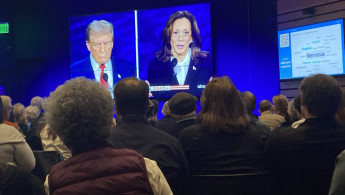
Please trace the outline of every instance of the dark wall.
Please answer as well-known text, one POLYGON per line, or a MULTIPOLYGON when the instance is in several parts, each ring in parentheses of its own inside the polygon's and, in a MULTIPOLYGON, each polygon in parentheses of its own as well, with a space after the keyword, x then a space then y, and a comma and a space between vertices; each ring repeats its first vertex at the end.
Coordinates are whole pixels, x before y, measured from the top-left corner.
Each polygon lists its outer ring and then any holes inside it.
POLYGON ((40 95, 44 97, 46 89, 45 83, 46 81, 46 73, 45 69, 46 65, 47 50, 46 45, 46 24, 45 16, 46 6, 44 0, 36 0, 25 2, 18 0, 5 0, 0 3, 0 14, 5 16, 0 18, 0 22, 9 22, 10 34, 0 34, 0 85, 4 86, 6 94, 12 98, 13 103, 20 102, 27 104, 33 96, 40 95))
MULTIPOLYGON (((198 0, 151 0, 147 1, 137 0, 116 1, 106 0, 101 2, 94 0, 75 1, 59 0, 33 0, 29 2, 23 2, 19 0, 5 1, 11 11, 9 15, 13 17, 11 21, 16 28, 13 32, 13 45, 15 56, 13 60, 17 70, 17 79, 20 84, 16 84, 16 90, 7 93, 14 99, 25 104, 35 95, 48 96, 50 92, 69 78, 69 28, 68 17, 72 16, 111 12, 164 7, 194 3, 207 2, 211 3, 213 49, 216 74, 220 76, 227 75, 231 77, 237 87, 242 91, 249 90, 254 92, 258 100, 269 99, 279 92, 279 80, 276 41, 276 0, 264 0, 260 1, 250 0, 212 0, 208 1, 198 0), (13 6, 19 4, 21 6, 13 6)), ((11 86, 7 81, 5 86, 11 86)))

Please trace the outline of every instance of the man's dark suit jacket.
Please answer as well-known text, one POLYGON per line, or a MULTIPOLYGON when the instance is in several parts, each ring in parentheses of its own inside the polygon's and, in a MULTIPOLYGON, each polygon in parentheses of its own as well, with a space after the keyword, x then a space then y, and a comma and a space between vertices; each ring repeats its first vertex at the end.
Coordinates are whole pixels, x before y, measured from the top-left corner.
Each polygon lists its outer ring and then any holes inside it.
POLYGON ((187 161, 182 147, 180 143, 177 139, 158 129, 150 125, 145 117, 132 116, 128 117, 123 117, 112 130, 109 141, 115 148, 127 148, 135 150, 144 156, 150 159, 155 160, 165 176, 174 194, 179 194, 185 190, 184 188, 187 183, 189 177, 187 161))
POLYGON ((165 116, 164 118, 159 120, 156 122, 157 126, 158 129, 165 130, 172 127, 177 124, 175 120, 171 118, 173 117, 170 116, 165 116))
MULTIPOLYGON (((123 59, 115 57, 111 57, 112 65, 113 77, 113 81, 114 85, 120 80, 127 77, 135 77, 136 75, 136 66, 133 64, 123 59), (120 79, 119 77, 120 74, 120 79)), ((71 78, 82 76, 94 80, 95 78, 90 59, 90 56, 87 57, 79 61, 72 64, 71 67, 71 78)))
MULTIPOLYGON (((213 77, 213 68, 211 58, 206 58, 202 59, 197 63, 193 60, 191 60, 186 77, 185 84, 189 84, 189 91, 184 91, 192 94, 198 96, 200 96, 202 92, 209 80, 212 75, 213 77)), ((173 66, 170 60, 166 62, 162 62, 155 58, 149 63, 147 80, 149 81, 151 86, 179 85, 177 78, 173 70, 173 66)), ((153 96, 164 97, 171 97, 176 93, 181 91, 171 91, 169 92, 152 92, 153 96)))
POLYGON ((177 122, 177 124, 169 128, 164 130, 167 133, 173 136, 178 139, 179 139, 179 136, 183 129, 184 129, 190 126, 195 124, 196 119, 194 118, 189 118, 191 119, 184 120, 177 122))
POLYGON ((330 121, 327 123, 323 123, 319 118, 309 118, 296 129, 291 127, 285 128, 279 128, 273 132, 266 143, 265 154, 265 159, 268 167, 276 176, 276 182, 277 194, 292 194, 296 195, 301 194, 311 194, 315 195, 328 194, 330 183, 335 165, 335 160, 337 156, 345 147, 345 126, 338 124, 334 121, 330 121))

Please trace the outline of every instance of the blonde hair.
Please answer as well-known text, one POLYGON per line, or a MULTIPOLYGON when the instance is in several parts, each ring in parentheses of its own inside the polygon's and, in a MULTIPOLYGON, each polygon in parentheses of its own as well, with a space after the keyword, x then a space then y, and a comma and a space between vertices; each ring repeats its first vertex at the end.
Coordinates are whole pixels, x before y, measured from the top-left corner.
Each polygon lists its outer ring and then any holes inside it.
POLYGON ((16 122, 18 124, 26 124, 28 123, 27 118, 27 117, 24 105, 20 103, 16 103, 13 107, 13 114, 14 122, 16 122))

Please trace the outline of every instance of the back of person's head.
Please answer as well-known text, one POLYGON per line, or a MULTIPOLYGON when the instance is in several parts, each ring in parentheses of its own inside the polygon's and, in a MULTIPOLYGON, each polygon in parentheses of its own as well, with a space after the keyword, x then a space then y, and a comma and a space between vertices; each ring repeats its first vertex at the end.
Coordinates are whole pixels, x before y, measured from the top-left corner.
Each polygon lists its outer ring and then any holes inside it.
POLYGON ((290 122, 292 123, 300 119, 300 116, 298 112, 294 107, 294 99, 293 99, 289 101, 288 104, 288 111, 290 122))
POLYGON ((247 108, 247 110, 248 114, 252 114, 256 106, 255 103, 256 105, 256 99, 254 95, 254 94, 249 91, 246 91, 242 93, 242 96, 244 101, 247 108))
POLYGON ((149 88, 147 83, 134 77, 130 77, 121 80, 115 85, 114 92, 115 105, 116 109, 116 114, 120 117, 133 115, 136 116, 142 116, 144 117, 149 107, 149 88))
POLYGON ((30 104, 32 106, 37 106, 35 107, 39 108, 40 113, 43 109, 43 106, 44 102, 43 98, 39 96, 36 96, 32 98, 30 104))
POLYGON ((149 108, 146 113, 145 116, 146 118, 151 119, 154 115, 154 104, 151 99, 150 101, 149 99, 149 108))
POLYGON ((0 124, 2 124, 4 119, 3 111, 3 107, 2 98, 0 98, 0 124))
POLYGON ((159 102, 156 100, 151 100, 153 104, 153 115, 156 116, 157 116, 157 115, 159 108, 159 102))
POLYGON ((165 117, 170 116, 171 116, 170 107, 169 109, 168 102, 170 101, 166 101, 163 106, 161 113, 162 111, 162 113, 165 117))
POLYGON ((174 120, 179 120, 182 116, 182 118, 196 116, 196 104, 198 99, 195 96, 185 92, 180 92, 176 94, 169 100, 168 106, 169 106, 172 117, 176 119, 174 120))
POLYGON ((11 101, 12 101, 10 97, 8 96, 0 96, 2 100, 3 106, 2 113, 3 111, 4 120, 9 120, 12 108, 13 108, 12 105, 11 101))
POLYGON ((197 122, 205 124, 209 127, 211 132, 216 133, 222 130, 233 133, 241 132, 249 126, 249 119, 247 115, 246 108, 240 93, 228 76, 218 78, 213 78, 206 86, 203 92, 201 99, 201 104, 202 108, 197 118, 197 122))
POLYGON ((287 96, 285 96, 281 94, 278 95, 274 96, 273 95, 272 101, 274 105, 274 107, 275 113, 280 115, 286 118, 289 117, 288 112, 288 101, 286 97, 287 96))
POLYGON ((80 77, 67 81, 58 87, 55 91, 51 93, 45 104, 47 123, 51 127, 52 131, 56 133, 71 151, 73 155, 102 147, 106 145, 106 140, 109 136, 112 125, 113 115, 113 107, 111 95, 108 90, 99 83, 82 77, 80 77))
POLYGON ((27 121, 27 117, 24 105, 20 103, 17 103, 13 105, 13 114, 14 122, 16 122, 18 124, 25 124, 29 123, 27 121))
POLYGON ((293 103, 294 109, 300 113, 301 115, 301 95, 300 94, 298 95, 294 98, 293 103))
POLYGON ((25 108, 25 110, 27 115, 27 119, 29 123, 33 122, 38 117, 40 113, 39 109, 35 106, 31 106, 31 105, 25 108))
POLYGON ((90 36, 97 34, 104 34, 111 33, 113 36, 113 24, 105 20, 93 20, 88 26, 86 32, 86 41, 90 41, 90 36))
POLYGON ((300 89, 302 93, 302 100, 301 104, 310 114, 318 118, 324 122, 330 121, 334 121, 334 116, 338 110, 339 106, 341 103, 343 96, 343 92, 340 85, 335 78, 327 75, 321 74, 318 74, 304 78, 300 86, 300 89))
POLYGON ((270 101, 268 100, 262 100, 259 104, 259 112, 261 113, 267 111, 271 111, 272 107, 272 105, 270 101))

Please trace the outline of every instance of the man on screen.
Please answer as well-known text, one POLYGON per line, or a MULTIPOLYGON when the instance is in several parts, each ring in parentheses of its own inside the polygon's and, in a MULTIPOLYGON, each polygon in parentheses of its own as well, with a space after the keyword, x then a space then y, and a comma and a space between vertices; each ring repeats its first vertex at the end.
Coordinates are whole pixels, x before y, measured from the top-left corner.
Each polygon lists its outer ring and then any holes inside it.
POLYGON ((75 63, 71 65, 71 78, 82 76, 92 79, 94 79, 100 83, 107 88, 112 89, 115 83, 123 78, 128 77, 135 76, 135 66, 129 62, 123 59, 118 58, 111 56, 112 53, 114 37, 113 26, 110 22, 103 20, 95 20, 89 24, 86 31, 86 44, 87 48, 90 52, 90 56, 75 63))

